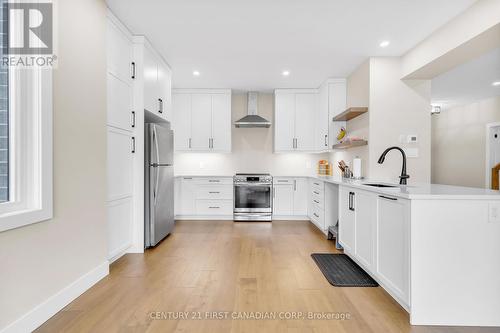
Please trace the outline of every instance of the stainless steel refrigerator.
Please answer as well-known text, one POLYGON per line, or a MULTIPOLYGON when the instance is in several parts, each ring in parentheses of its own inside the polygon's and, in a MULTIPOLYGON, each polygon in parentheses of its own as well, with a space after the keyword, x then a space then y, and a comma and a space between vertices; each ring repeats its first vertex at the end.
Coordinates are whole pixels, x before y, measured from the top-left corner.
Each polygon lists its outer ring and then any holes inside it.
POLYGON ((170 128, 169 124, 162 125, 155 123, 145 125, 145 216, 145 247, 152 247, 156 245, 171 232, 174 226, 174 195, 173 152, 173 132, 170 128))

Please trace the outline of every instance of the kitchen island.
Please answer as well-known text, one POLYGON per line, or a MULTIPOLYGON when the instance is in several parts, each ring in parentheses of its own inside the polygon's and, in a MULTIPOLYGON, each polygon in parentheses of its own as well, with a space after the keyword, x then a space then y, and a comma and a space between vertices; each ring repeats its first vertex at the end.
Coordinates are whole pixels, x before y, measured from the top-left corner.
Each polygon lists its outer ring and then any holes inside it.
POLYGON ((337 185, 339 189, 339 236, 346 253, 379 282, 381 286, 399 302, 410 314, 411 325, 420 325, 500 326, 500 192, 492 190, 430 184, 422 185, 402 186, 365 180, 356 181, 333 177, 314 177, 314 179, 337 185))

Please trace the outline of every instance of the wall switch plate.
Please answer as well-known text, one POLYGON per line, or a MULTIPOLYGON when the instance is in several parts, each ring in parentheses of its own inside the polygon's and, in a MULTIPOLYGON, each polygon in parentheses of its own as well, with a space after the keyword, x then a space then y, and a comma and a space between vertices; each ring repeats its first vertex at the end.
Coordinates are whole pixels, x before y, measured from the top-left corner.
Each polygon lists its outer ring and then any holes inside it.
POLYGON ((489 206, 489 223, 500 223, 500 203, 490 203, 489 206))
POLYGON ((204 169, 205 167, 205 163, 203 162, 199 162, 199 167, 200 169, 204 169))
POLYGON ((407 157, 410 158, 418 158, 419 156, 419 152, 418 148, 408 148, 406 147, 402 149, 404 150, 407 157))
POLYGON ((407 138, 407 143, 418 143, 418 136, 416 135, 408 135, 407 138))

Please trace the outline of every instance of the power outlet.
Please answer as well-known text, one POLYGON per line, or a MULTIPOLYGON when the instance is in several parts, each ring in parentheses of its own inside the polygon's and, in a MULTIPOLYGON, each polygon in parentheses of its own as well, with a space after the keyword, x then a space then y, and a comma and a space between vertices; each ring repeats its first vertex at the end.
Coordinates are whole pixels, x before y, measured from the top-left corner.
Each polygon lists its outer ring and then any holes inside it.
POLYGON ((489 206, 489 223, 500 223, 500 204, 498 203, 490 203, 489 206))

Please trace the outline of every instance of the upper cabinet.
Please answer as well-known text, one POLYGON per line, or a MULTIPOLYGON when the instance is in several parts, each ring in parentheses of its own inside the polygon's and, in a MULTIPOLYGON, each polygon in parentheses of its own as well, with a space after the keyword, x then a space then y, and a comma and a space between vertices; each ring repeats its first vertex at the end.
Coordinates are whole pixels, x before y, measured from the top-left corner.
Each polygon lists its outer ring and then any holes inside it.
POLYGON ((276 152, 296 151, 309 152, 322 152, 329 151, 336 140, 335 138, 339 130, 346 123, 332 122, 333 117, 345 110, 346 104, 346 79, 329 79, 318 89, 275 89, 274 148, 276 152))
POLYGON ((144 83, 144 90, 143 94, 144 98, 144 109, 170 122, 172 118, 171 105, 171 69, 154 51, 145 41, 143 51, 143 64, 142 71, 144 83))
POLYGON ((315 137, 314 131, 316 123, 318 95, 316 90, 312 89, 280 89, 275 91, 274 137, 274 149, 276 152, 297 151, 302 151, 307 152, 316 150, 315 137))
POLYGON ((337 143, 336 137, 341 127, 345 127, 345 122, 334 122, 332 119, 343 112, 346 108, 346 97, 347 99, 346 83, 346 79, 330 79, 323 83, 319 90, 319 105, 317 129, 318 136, 317 147, 319 151, 327 151, 331 149, 333 145, 337 143))
POLYGON ((221 152, 231 152, 231 90, 225 89, 177 89, 173 91, 172 99, 173 119, 172 123, 175 139, 175 147, 176 151, 198 151, 221 152))

